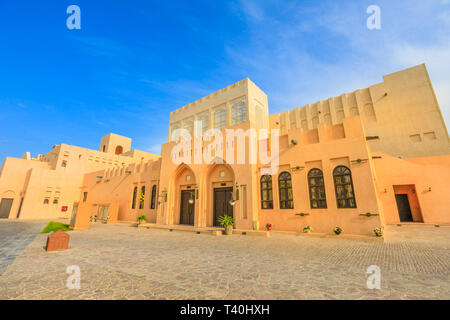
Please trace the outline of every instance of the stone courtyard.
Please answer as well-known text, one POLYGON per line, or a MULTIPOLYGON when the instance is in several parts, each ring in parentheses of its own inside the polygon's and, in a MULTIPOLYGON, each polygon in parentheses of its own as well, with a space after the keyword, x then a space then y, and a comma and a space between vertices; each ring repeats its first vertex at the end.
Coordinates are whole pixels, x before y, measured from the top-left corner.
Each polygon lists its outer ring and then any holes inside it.
POLYGON ((47 235, 38 234, 46 222, 34 222, 0 221, 0 299, 270 299, 450 299, 450 227, 416 226, 388 226, 386 243, 337 239, 326 239, 273 233, 269 238, 239 235, 214 237, 210 235, 138 228, 125 224, 110 225, 92 224, 90 230, 71 232, 70 250, 62 252, 45 253, 44 248, 47 235), (372 265, 381 267, 381 290, 371 290, 367 288, 367 268, 372 265), (78 265, 81 271, 81 289, 66 288, 67 266, 78 265))

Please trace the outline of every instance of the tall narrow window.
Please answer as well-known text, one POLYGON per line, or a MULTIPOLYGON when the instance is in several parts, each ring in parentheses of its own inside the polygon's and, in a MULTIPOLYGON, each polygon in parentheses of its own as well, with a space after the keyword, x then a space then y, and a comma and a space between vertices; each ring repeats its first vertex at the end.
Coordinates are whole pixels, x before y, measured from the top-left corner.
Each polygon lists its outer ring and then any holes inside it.
POLYGON ((221 129, 226 127, 226 109, 225 107, 221 107, 221 108, 215 110, 213 114, 214 116, 214 128, 217 129, 221 129))
POLYGON ((145 186, 142 186, 141 191, 139 197, 139 209, 143 209, 144 208, 145 196, 145 186))
POLYGON ((136 204, 137 190, 138 190, 136 186, 133 191, 132 205, 132 209, 135 209, 136 208, 136 204))
POLYGON ((204 113, 198 117, 198 120, 201 124, 201 130, 202 134, 206 132, 209 128, 209 115, 208 113, 204 113))
POLYGON ((311 209, 316 209, 327 208, 326 196, 324 183, 323 172, 319 169, 312 169, 308 174, 308 181, 310 197, 310 201, 311 209))
POLYGON ((353 186, 352 177, 350 169, 344 166, 336 167, 333 173, 334 178, 335 188, 337 203, 337 208, 356 208, 356 203, 353 186))
POLYGON ((247 112, 246 101, 247 100, 243 99, 242 100, 238 102, 231 105, 231 125, 235 125, 246 122, 247 120, 247 112))
POLYGON ((193 120, 184 120, 183 123, 183 129, 187 130, 189 133, 191 138, 192 136, 193 138, 193 132, 194 124, 193 120))
POLYGON ((261 203, 262 209, 273 209, 273 201, 272 180, 272 176, 268 175, 263 175, 265 176, 262 176, 260 181, 261 187, 261 203))
POLYGON ((291 174, 287 172, 282 172, 279 176, 279 189, 280 205, 280 209, 292 209, 294 208, 293 203, 293 196, 292 183, 291 174))
POLYGON ((246 185, 242 185, 241 188, 242 197, 241 204, 241 215, 242 219, 247 219, 247 187, 246 185))
POLYGON ((155 209, 156 205, 156 198, 157 186, 155 185, 154 184, 152 188, 151 201, 151 209, 155 209))
POLYGON ((83 202, 86 202, 87 200, 88 192, 84 192, 83 195, 83 202))
POLYGON ((171 142, 176 141, 179 139, 179 135, 173 133, 175 133, 179 128, 180 130, 180 124, 178 123, 171 125, 170 130, 170 140, 171 142))

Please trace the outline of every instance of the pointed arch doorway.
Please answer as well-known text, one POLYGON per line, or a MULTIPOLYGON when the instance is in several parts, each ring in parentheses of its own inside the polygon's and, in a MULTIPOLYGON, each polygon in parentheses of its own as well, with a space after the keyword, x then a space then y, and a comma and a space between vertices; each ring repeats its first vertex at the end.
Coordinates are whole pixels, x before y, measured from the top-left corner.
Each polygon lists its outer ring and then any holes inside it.
POLYGON ((180 211, 180 220, 179 224, 182 225, 187 225, 194 226, 195 206, 195 191, 193 190, 181 190, 180 211))
POLYGON ((233 199, 233 190, 232 186, 227 188, 215 188, 213 196, 213 227, 222 227, 218 221, 219 218, 225 214, 232 217, 234 216, 234 207, 230 203, 233 199))
POLYGON ((221 227, 218 221, 220 217, 226 214, 230 216, 234 217, 234 206, 231 204, 232 200, 234 205, 234 192, 235 176, 234 171, 231 166, 219 160, 214 163, 209 165, 204 176, 206 177, 204 186, 206 187, 206 197, 207 201, 205 202, 206 208, 205 212, 208 213, 206 217, 206 226, 217 227, 221 227))

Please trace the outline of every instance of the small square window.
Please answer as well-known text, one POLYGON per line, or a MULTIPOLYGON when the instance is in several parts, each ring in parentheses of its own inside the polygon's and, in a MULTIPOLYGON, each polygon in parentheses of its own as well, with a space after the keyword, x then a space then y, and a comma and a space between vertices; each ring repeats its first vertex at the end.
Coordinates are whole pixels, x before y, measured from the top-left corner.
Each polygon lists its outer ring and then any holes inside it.
POLYGON ((53 204, 58 204, 58 199, 54 199, 53 202, 53 204))
POLYGON ((43 201, 44 204, 49 204, 49 199, 44 199, 44 203, 43 201))
POLYGON ((62 161, 61 167, 62 166, 63 167, 67 167, 67 161, 62 161))

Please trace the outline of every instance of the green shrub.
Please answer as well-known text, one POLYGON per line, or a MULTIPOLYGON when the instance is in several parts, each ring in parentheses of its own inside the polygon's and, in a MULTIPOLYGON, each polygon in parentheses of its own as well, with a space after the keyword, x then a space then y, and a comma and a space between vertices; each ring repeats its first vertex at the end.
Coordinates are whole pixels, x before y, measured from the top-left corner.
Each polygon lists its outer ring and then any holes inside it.
POLYGON ((70 225, 68 224, 66 224, 58 222, 50 221, 47 225, 42 231, 41 233, 44 234, 51 233, 49 232, 54 232, 58 230, 67 231, 72 231, 69 229, 70 225))
POLYGON ((226 214, 218 218, 218 221, 220 225, 226 227, 226 226, 230 226, 234 225, 234 218, 226 214))

